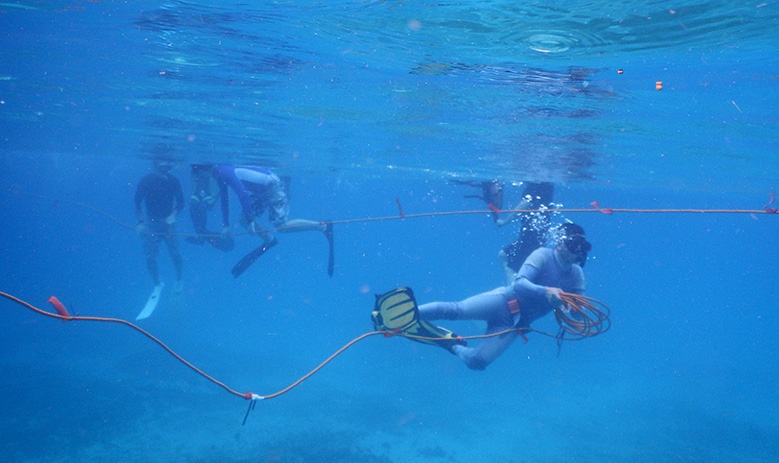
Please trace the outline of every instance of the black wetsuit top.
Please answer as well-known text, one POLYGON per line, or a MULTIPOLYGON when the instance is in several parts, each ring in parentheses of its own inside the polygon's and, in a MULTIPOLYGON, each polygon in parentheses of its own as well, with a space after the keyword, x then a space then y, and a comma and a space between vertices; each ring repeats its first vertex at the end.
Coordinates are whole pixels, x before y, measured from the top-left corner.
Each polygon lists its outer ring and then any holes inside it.
MULTIPOLYGON (((533 213, 520 213, 519 217, 521 221, 521 233, 517 240, 506 246, 503 250, 507 257, 509 267, 513 270, 518 272, 526 259, 533 251, 546 245, 548 229, 548 217, 543 217, 533 213)), ((522 195, 531 197, 529 209, 537 210, 543 205, 548 205, 553 199, 553 184, 545 182, 541 183, 527 183, 522 195)))
POLYGON ((163 220, 171 214, 174 210, 181 211, 184 206, 184 201, 182 189, 180 182, 174 177, 168 174, 162 175, 158 173, 152 173, 145 176, 139 181, 135 196, 135 205, 137 209, 141 209, 141 203, 145 201, 146 213, 151 220, 163 220))

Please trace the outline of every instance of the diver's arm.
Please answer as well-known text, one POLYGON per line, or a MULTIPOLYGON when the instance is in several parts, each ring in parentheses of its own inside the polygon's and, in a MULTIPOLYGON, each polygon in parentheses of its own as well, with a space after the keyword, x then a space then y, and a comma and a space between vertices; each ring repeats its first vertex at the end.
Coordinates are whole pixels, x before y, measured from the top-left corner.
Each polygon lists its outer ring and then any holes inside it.
POLYGON ((173 208, 170 214, 166 219, 166 224, 175 224, 178 214, 183 210, 184 205, 184 201, 182 189, 180 182, 174 177, 170 177, 170 186, 173 190, 175 203, 173 208))
POLYGON ((144 176, 139 182, 136 191, 134 199, 134 209, 136 218, 138 224, 143 223, 144 219, 143 208, 142 204, 147 194, 147 183, 144 176))
POLYGON ((242 211, 247 222, 251 222, 253 218, 252 205, 252 195, 245 187, 242 181, 235 173, 235 169, 229 166, 225 166, 221 171, 222 181, 229 185, 237 195, 242 207, 242 211))
POLYGON ((516 220, 521 212, 528 209, 532 204, 524 198, 522 201, 513 208, 513 212, 509 213, 509 215, 504 218, 500 218, 495 222, 497 227, 501 227, 516 220))
POLYGON ((557 287, 539 285, 534 282, 540 273, 540 269, 544 267, 547 263, 547 256, 537 248, 525 261, 521 267, 512 286, 515 294, 528 293, 534 294, 541 297, 545 297, 551 305, 559 305, 562 301, 559 294, 563 292, 561 288, 557 287))
POLYGON ((537 278, 539 271, 536 267, 525 262, 520 269, 515 280, 512 284, 512 288, 516 294, 519 293, 532 293, 540 296, 546 294, 546 287, 544 286, 533 283, 533 280, 537 278))

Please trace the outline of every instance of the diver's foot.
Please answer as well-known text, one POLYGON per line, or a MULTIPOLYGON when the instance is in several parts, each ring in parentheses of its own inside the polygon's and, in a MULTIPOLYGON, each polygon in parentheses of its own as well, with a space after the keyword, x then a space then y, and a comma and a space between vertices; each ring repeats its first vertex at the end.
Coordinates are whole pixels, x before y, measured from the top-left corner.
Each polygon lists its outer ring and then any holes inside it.
POLYGON ((467 347, 467 341, 460 341, 460 343, 455 344, 449 347, 448 349, 452 354, 456 355, 462 359, 465 354, 471 349, 467 347))
POLYGON ((328 222, 325 227, 324 234, 328 241, 332 242, 333 238, 333 224, 328 222))
POLYGON ((172 289, 172 293, 175 294, 179 294, 183 292, 183 281, 181 280, 177 280, 172 289))

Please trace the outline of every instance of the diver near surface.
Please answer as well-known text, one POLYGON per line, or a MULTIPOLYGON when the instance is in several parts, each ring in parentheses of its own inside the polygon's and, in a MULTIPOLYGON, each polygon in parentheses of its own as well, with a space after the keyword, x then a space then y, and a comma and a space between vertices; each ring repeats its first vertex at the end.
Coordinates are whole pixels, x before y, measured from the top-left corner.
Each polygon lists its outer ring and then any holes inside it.
POLYGON ((322 232, 328 241, 330 252, 328 266, 328 275, 332 277, 334 264, 333 245, 333 233, 332 224, 302 219, 289 219, 289 205, 288 196, 283 180, 269 169, 257 166, 249 166, 215 165, 212 171, 220 189, 223 224, 222 236, 230 233, 229 202, 229 187, 237 194, 242 207, 241 222, 250 234, 260 236, 265 243, 247 255, 232 270, 233 276, 237 277, 268 249, 277 243, 277 239, 260 225, 259 218, 268 209, 268 219, 279 232, 287 233, 291 232, 318 231, 322 232))
POLYGON ((498 211, 503 207, 503 183, 498 180, 493 180, 481 182, 466 181, 454 179, 450 182, 460 185, 464 185, 482 189, 482 195, 464 195, 465 198, 474 198, 482 200, 490 209, 493 209, 492 216, 494 222, 496 223, 499 219, 498 211))
POLYGON ((234 242, 228 228, 220 234, 207 230, 208 214, 220 198, 220 188, 212 172, 213 166, 205 164, 192 164, 191 169, 191 175, 192 191, 189 203, 190 216, 195 230, 198 236, 188 237, 187 241, 193 244, 202 245, 207 242, 212 246, 222 251, 228 252, 234 248, 234 242))
POLYGON ((519 204, 512 208, 512 212, 506 217, 495 220, 496 227, 502 227, 518 219, 520 220, 520 234, 517 239, 499 251, 498 259, 506 277, 507 284, 511 283, 527 257, 536 249, 545 245, 551 224, 550 217, 546 214, 539 212, 520 212, 530 210, 539 210, 553 202, 554 187, 552 183, 546 182, 537 183, 527 182, 522 194, 522 199, 519 204))
POLYGON ((441 339, 420 341, 441 346, 456 355, 471 369, 483 370, 506 350, 520 336, 516 328, 529 328, 531 323, 553 311, 555 307, 564 307, 560 292, 584 295, 585 281, 581 266, 586 260, 591 247, 581 226, 571 223, 566 223, 558 227, 554 248, 538 248, 527 258, 512 284, 470 297, 460 302, 432 302, 416 307, 412 296, 410 300, 397 303, 390 299, 388 304, 383 295, 377 301, 376 309, 372 315, 374 326, 377 330, 397 331, 414 334, 421 330, 423 336, 431 336, 425 332, 433 332, 433 336, 441 339), (429 320, 482 320, 487 322, 486 335, 514 329, 504 334, 483 339, 475 348, 469 347, 447 330, 427 323, 429 320), (406 324, 396 324, 397 319, 406 324))
POLYGON ((183 261, 179 248, 176 233, 176 218, 185 205, 180 181, 171 175, 172 163, 164 159, 153 160, 153 172, 141 178, 138 183, 134 199, 137 224, 135 230, 142 237, 147 267, 156 289, 161 290, 163 285, 160 279, 157 260, 160 244, 163 240, 167 247, 176 271, 176 283, 174 287, 174 292, 180 292, 183 288, 182 276, 183 270, 183 261))

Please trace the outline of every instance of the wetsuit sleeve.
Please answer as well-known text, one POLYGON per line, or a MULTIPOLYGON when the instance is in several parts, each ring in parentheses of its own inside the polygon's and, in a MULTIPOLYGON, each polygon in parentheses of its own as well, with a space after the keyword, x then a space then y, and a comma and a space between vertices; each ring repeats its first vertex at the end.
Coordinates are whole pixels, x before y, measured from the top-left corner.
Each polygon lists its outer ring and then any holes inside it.
POLYGON ((143 213, 142 204, 148 192, 148 183, 145 177, 142 177, 138 183, 134 199, 135 210, 134 210, 136 217, 139 222, 143 220, 143 213))
POLYGON ((251 193, 246 189, 240 179, 235 174, 235 169, 231 166, 216 166, 215 170, 220 183, 220 192, 222 195, 222 208, 223 220, 225 226, 229 226, 229 203, 226 199, 228 195, 227 193, 226 186, 230 186, 236 193, 242 206, 243 213, 248 222, 253 218, 252 209, 251 193))
POLYGON ((534 283, 538 276, 542 267, 546 264, 546 258, 544 254, 536 250, 527 258, 521 267, 512 285, 515 293, 520 293, 525 292, 534 293, 540 296, 545 295, 545 287, 534 283))
POLYGON ((523 211, 529 209, 532 204, 525 199, 524 199, 513 207, 514 212, 510 212, 508 216, 501 220, 501 224, 507 224, 516 220, 523 211))

